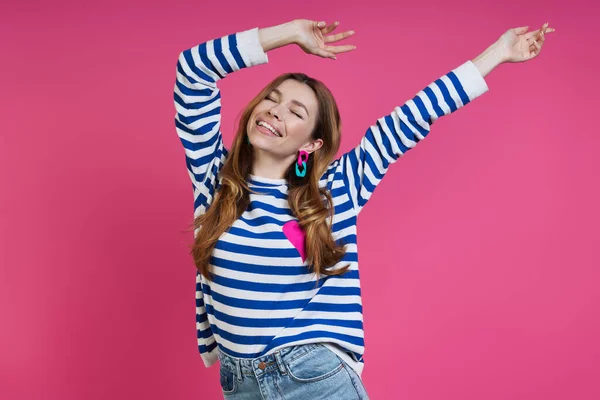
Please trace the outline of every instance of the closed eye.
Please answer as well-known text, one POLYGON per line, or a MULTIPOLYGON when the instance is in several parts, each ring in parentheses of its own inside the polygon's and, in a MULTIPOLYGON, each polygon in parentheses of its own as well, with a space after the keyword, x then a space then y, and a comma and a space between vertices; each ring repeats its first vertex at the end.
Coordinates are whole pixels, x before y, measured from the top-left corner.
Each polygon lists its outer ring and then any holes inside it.
MULTIPOLYGON (((302 115, 297 112, 293 111, 291 112, 296 115, 298 118, 303 119, 302 115)), ((274 99, 269 95, 265 97, 265 99, 271 101, 275 102, 275 99, 274 99)))

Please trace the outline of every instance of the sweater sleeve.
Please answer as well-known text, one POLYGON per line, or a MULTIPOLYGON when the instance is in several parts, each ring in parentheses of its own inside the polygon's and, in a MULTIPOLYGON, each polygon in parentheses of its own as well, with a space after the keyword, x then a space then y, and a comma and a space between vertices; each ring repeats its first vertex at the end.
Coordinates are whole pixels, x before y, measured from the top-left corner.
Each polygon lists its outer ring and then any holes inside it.
POLYGON ((179 54, 176 71, 176 80, 174 88, 175 122, 176 130, 184 149, 188 173, 194 186, 196 207, 206 208, 212 199, 215 188, 215 180, 229 152, 224 147, 220 126, 221 118, 221 95, 216 83, 228 74, 247 67, 267 63, 268 58, 259 41, 258 28, 249 30, 207 41, 184 51, 179 54))
MULTIPOLYGON (((268 58, 259 41, 258 28, 229 35, 200 44, 179 54, 174 88, 175 120, 176 131, 183 145, 188 173, 193 184, 195 217, 204 212, 212 200, 216 188, 217 176, 227 156, 227 151, 224 147, 220 127, 221 113, 221 104, 220 93, 216 83, 230 73, 248 67, 268 62, 268 58)), ((196 325, 198 348, 205 366, 209 367, 216 362, 218 355, 217 343, 211 329, 205 304, 203 298, 201 275, 196 271, 196 325)))
POLYGON ((196 270, 196 327, 199 352, 204 363, 207 368, 214 364, 218 358, 218 352, 217 343, 211 329, 203 297, 202 285, 201 281, 202 275, 196 270))
POLYGON ((335 169, 340 171, 356 215, 361 211, 386 173, 391 164, 426 137, 432 124, 440 117, 452 113, 489 90, 484 79, 472 61, 468 61, 434 81, 401 106, 395 107, 391 114, 382 117, 366 131, 358 146, 343 155, 336 161, 335 169))

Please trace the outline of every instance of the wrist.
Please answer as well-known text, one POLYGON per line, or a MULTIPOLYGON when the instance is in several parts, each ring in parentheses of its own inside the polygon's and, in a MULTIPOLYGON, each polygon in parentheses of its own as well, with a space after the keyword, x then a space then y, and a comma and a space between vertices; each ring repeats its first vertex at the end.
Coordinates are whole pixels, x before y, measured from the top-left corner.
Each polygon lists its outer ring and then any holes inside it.
POLYGON ((295 19, 283 25, 286 25, 286 34, 291 43, 296 44, 298 44, 300 39, 301 34, 301 30, 300 21, 301 20, 295 19))
POLYGON ((502 63, 506 62, 506 56, 500 43, 496 42, 490 46, 479 55, 472 60, 473 64, 477 67, 482 76, 484 77, 488 74, 495 68, 502 63))
POLYGON ((270 27, 259 29, 258 33, 260 42, 265 52, 277 48, 290 44, 297 43, 299 30, 295 21, 296 20, 270 27))

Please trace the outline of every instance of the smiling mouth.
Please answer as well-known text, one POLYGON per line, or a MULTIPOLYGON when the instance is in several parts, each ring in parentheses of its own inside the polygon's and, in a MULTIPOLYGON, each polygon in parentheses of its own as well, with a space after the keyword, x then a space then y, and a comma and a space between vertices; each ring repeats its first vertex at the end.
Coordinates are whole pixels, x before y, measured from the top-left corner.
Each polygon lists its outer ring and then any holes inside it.
POLYGON ((282 137, 281 133, 269 124, 264 121, 260 120, 256 122, 257 128, 263 133, 267 135, 278 137, 282 137))

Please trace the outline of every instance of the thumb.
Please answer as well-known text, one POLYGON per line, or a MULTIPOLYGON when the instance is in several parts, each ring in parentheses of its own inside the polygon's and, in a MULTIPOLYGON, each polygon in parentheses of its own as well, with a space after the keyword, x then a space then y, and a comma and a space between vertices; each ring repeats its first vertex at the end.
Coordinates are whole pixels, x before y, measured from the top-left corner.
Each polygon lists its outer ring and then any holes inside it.
POLYGON ((518 35, 526 33, 529 27, 530 26, 525 26, 521 27, 515 28, 514 27, 513 32, 518 35))

